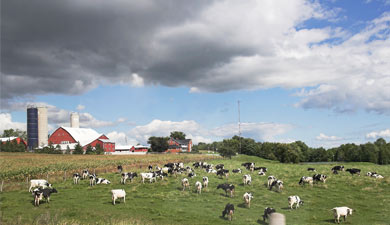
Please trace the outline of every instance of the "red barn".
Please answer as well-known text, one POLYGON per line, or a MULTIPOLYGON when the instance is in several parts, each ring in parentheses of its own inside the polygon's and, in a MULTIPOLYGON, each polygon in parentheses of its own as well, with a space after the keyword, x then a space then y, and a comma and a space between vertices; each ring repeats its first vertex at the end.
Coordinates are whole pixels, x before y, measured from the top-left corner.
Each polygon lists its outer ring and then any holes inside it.
POLYGON ((176 153, 181 152, 191 152, 192 148, 192 139, 178 140, 179 139, 170 138, 168 141, 168 145, 169 145, 168 149, 166 152, 176 153))
POLYGON ((21 143, 24 144, 27 149, 27 142, 21 138, 19 137, 3 137, 5 138, 0 138, 0 141, 4 144, 9 141, 10 142, 15 141, 16 139, 16 143, 19 144, 21 143))
POLYGON ((48 142, 54 145, 60 145, 61 149, 66 149, 68 145, 70 149, 74 149, 77 143, 81 143, 80 144, 85 151, 89 144, 94 148, 98 143, 104 150, 104 152, 115 152, 115 142, 109 140, 106 135, 97 133, 95 130, 88 128, 78 128, 64 127, 60 127, 52 133, 49 138, 48 142))

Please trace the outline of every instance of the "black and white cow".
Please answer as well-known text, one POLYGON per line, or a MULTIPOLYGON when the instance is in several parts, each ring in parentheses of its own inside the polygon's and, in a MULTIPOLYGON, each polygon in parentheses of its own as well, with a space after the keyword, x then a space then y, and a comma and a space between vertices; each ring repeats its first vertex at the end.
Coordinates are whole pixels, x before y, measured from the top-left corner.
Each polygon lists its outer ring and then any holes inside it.
POLYGON ((229 175, 229 170, 221 169, 219 170, 218 170, 216 175, 219 176, 220 176, 221 179, 223 177, 221 176, 225 176, 227 179, 229 175))
POLYGON ((313 185, 313 177, 308 177, 304 176, 300 179, 299 184, 300 185, 305 185, 303 184, 307 183, 311 185, 313 185))
POLYGON ((95 181, 96 179, 96 184, 110 184, 110 181, 104 178, 96 178, 95 181))
POLYGON ((131 183, 132 181, 135 177, 139 177, 138 176, 136 172, 129 172, 127 173, 122 173, 121 176, 121 182, 119 183, 124 184, 125 184, 127 179, 129 179, 131 183))
POLYGON ((224 164, 219 164, 214 167, 218 170, 223 169, 224 169, 224 164))
POLYGON ((208 186, 209 180, 207 176, 204 176, 203 179, 203 184, 204 188, 207 188, 208 186))
POLYGON ((351 175, 358 174, 360 177, 360 174, 361 170, 356 168, 349 168, 351 169, 346 169, 346 171, 350 172, 351 175))
POLYGON ((122 173, 123 169, 122 165, 118 165, 117 168, 119 173, 122 173))
POLYGON ((301 200, 299 196, 289 196, 288 199, 288 201, 290 209, 293 209, 293 205, 296 204, 295 210, 296 209, 300 206, 298 205, 303 205, 304 202, 301 200))
POLYGON ((273 181, 270 187, 270 189, 271 191, 273 187, 276 187, 279 192, 283 189, 283 181, 279 180, 274 180, 276 181, 273 181))
POLYGON ((217 189, 221 189, 220 188, 224 190, 227 197, 227 193, 229 192, 230 193, 230 197, 233 197, 234 196, 235 186, 232 184, 219 184, 217 187, 217 189))
POLYGON ((207 171, 205 172, 209 173, 213 173, 217 174, 217 171, 213 169, 210 168, 205 170, 207 171))
POLYGON ((266 172, 269 170, 265 167, 254 167, 254 169, 255 171, 260 170, 260 172, 266 172))
POLYGON ((385 177, 379 174, 374 174, 370 177, 373 177, 377 179, 382 179, 385 177))
POLYGON ((249 169, 252 163, 250 162, 245 162, 247 163, 243 163, 240 165, 245 167, 245 168, 249 169))
POLYGON ((49 203, 50 199, 50 195, 53 193, 58 193, 56 189, 54 187, 53 189, 49 188, 41 189, 42 188, 38 188, 33 191, 34 199, 34 204, 35 206, 39 206, 40 202, 43 198, 45 198, 47 203, 49 203))
POLYGON ((254 198, 252 193, 250 192, 246 192, 243 196, 244 201, 245 203, 248 207, 249 209, 250 207, 250 203, 253 198, 254 198))
POLYGON ((40 187, 43 189, 47 188, 51 188, 52 186, 47 180, 41 179, 33 179, 31 180, 30 181, 30 185, 29 192, 31 192, 33 188, 40 187))
POLYGON ((307 171, 311 171, 316 172, 315 168, 308 168, 307 171))
POLYGON ((187 188, 190 189, 190 187, 189 180, 187 178, 183 178, 182 181, 182 187, 183 187, 182 191, 183 191, 187 188))
POLYGON ((81 177, 79 173, 74 173, 73 176, 73 180, 74 184, 78 184, 81 177))
POLYGON ((163 166, 165 167, 169 167, 173 169, 175 166, 175 164, 173 163, 168 163, 163 166))
POLYGON ((188 175, 189 178, 192 178, 196 176, 197 175, 193 172, 190 172, 188 175))
POLYGON ((156 173, 152 172, 153 173, 140 173, 142 179, 142 183, 144 183, 145 179, 148 179, 150 182, 151 184, 154 180, 156 183, 156 173))
POLYGON ((87 179, 89 176, 89 171, 85 169, 85 170, 82 171, 82 179, 87 179))
POLYGON ((269 219, 269 216, 273 213, 277 212, 276 211, 274 208, 266 207, 264 211, 263 220, 264 221, 267 219, 269 219))
POLYGON ((330 170, 335 171, 344 171, 344 166, 335 166, 330 170))
POLYGON ((261 171, 257 174, 260 176, 265 176, 267 174, 265 172, 261 171))
POLYGON ((222 211, 222 215, 223 219, 225 216, 226 214, 228 219, 230 222, 233 218, 234 210, 234 205, 229 203, 225 206, 225 207, 224 211, 222 211))
POLYGON ((313 180, 313 181, 317 182, 321 182, 325 183, 327 178, 327 175, 321 174, 316 174, 312 176, 313 180))
POLYGON ((235 173, 242 173, 242 171, 239 167, 238 169, 233 169, 232 172, 235 173))
POLYGON ((246 175, 244 175, 243 178, 243 184, 246 185, 250 185, 252 180, 250 175, 248 174, 246 175))
POLYGON ((96 183, 97 175, 95 174, 89 174, 90 186, 96 185, 96 183))
POLYGON ((377 174, 377 172, 368 172, 367 171, 366 176, 374 176, 372 175, 377 174))
POLYGON ((150 166, 149 164, 148 169, 150 173, 153 169, 153 166, 151 165, 150 166))
POLYGON ((201 195, 202 185, 200 181, 196 181, 195 185, 196 191, 199 195, 200 193, 201 195))
POLYGON ((278 179, 274 176, 268 176, 268 180, 267 185, 268 189, 272 184, 273 182, 277 180, 278 179))

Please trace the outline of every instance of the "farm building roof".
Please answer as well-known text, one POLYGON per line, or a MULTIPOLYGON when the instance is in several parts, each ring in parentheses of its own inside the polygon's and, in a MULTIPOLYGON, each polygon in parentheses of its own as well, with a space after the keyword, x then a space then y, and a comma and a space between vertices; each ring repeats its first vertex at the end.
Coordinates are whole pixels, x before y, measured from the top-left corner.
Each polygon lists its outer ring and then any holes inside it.
POLYGON ((17 138, 18 137, 3 137, 5 138, 0 138, 0 141, 3 142, 11 141, 17 138))
POLYGON ((80 143, 81 146, 84 146, 99 138, 99 137, 103 135, 98 133, 94 130, 89 128, 78 128, 64 127, 60 127, 62 128, 68 132, 76 141, 80 143))

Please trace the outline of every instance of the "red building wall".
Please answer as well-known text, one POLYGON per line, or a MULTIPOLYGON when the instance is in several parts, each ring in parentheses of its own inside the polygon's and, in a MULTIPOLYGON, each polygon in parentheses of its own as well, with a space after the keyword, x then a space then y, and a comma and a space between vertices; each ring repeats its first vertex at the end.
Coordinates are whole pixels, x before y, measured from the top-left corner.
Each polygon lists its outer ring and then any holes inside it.
POLYGON ((95 148, 98 143, 104 150, 104 152, 115 152, 115 143, 111 143, 105 142, 100 141, 99 139, 107 139, 108 141, 108 136, 107 138, 104 134, 97 139, 92 142, 91 143, 84 146, 83 149, 86 150, 87 146, 90 145, 95 148))
POLYGON ((67 131, 62 128, 58 128, 50 137, 49 136, 48 143, 57 144, 62 144, 61 142, 65 141, 69 141, 69 143, 75 143, 76 141, 67 131))

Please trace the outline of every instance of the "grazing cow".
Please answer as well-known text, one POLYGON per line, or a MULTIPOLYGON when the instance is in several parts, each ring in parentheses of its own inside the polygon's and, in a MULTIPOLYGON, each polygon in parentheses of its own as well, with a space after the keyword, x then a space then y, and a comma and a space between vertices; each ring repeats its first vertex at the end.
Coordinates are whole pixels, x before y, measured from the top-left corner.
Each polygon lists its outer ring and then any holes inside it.
POLYGON ((273 181, 270 187, 270 190, 272 190, 272 186, 273 187, 275 186, 279 192, 280 191, 283 189, 283 182, 280 180, 276 180, 274 181, 273 181))
POLYGON ((330 170, 335 171, 344 171, 344 166, 335 166, 330 170))
POLYGON ((224 212, 223 210, 222 212, 222 216, 224 219, 225 215, 227 215, 229 221, 231 221, 233 219, 234 209, 234 205, 229 203, 225 206, 224 212))
POLYGON ((252 163, 249 168, 250 171, 253 172, 255 167, 255 165, 256 164, 252 163))
POLYGON ((352 168, 350 169, 346 169, 346 171, 350 172, 351 175, 358 174, 360 176, 361 169, 360 171, 360 169, 352 168))
POLYGON ((335 223, 340 223, 340 218, 341 216, 344 217, 344 221, 346 221, 346 217, 349 215, 352 215, 352 211, 354 211, 352 209, 344 206, 345 207, 336 207, 332 209, 333 213, 334 213, 335 223))
POLYGON ((265 172, 261 171, 258 173, 258 175, 263 176, 267 175, 266 174, 265 172))
POLYGON ((384 177, 382 175, 378 174, 374 174, 371 176, 377 179, 383 179, 384 177))
POLYGON ((254 198, 252 194, 253 193, 247 192, 243 195, 243 198, 245 203, 248 207, 249 208, 250 208, 250 204, 251 200, 252 199, 254 198))
POLYGON ((33 188, 37 187, 41 187, 43 189, 47 188, 51 188, 53 186, 46 181, 47 180, 41 179, 33 179, 31 180, 30 181, 30 185, 29 192, 31 192, 33 188))
POLYGON ((82 173, 82 179, 87 179, 89 176, 89 171, 87 170, 83 170, 82 173))
POLYGON ((266 167, 254 167, 253 171, 254 169, 255 171, 259 170, 263 172, 267 172, 268 171, 266 167))
POLYGON ((126 193, 124 189, 113 189, 112 191, 111 189, 112 197, 113 205, 115 205, 115 203, 116 199, 121 198, 123 198, 124 204, 125 202, 126 193))
POLYGON ((209 168, 211 169, 206 169, 206 172, 209 173, 215 173, 216 175, 217 171, 216 170, 209 168))
POLYGON ((269 219, 269 216, 273 213, 277 212, 276 211, 274 208, 266 207, 264 211, 263 220, 264 221, 267 219, 269 219))
POLYGON ((169 167, 164 167, 164 169, 163 167, 161 171, 166 174, 172 174, 173 173, 173 169, 169 167))
POLYGON ((118 165, 117 168, 119 173, 122 173, 123 169, 122 165, 118 165))
POLYGON ((308 168, 307 171, 311 171, 316 172, 315 168, 308 168))
POLYGON ((366 176, 374 176, 372 175, 377 174, 377 172, 368 172, 367 171, 366 176))
POLYGON ((127 173, 122 173, 121 176, 121 184, 125 184, 127 179, 131 180, 129 181, 132 182, 132 181, 135 177, 139 177, 138 176, 136 172, 129 172, 127 173))
POLYGON ((44 198, 45 198, 47 203, 49 203, 50 199, 50 195, 53 193, 58 193, 56 189, 44 188, 46 189, 36 188, 38 189, 34 189, 33 193, 34 199, 34 204, 35 206, 39 206, 40 201, 44 198))
POLYGON ((249 175, 244 175, 243 177, 243 181, 244 185, 250 185, 251 183, 251 176, 249 175))
POLYGON ((187 174, 193 172, 193 171, 190 167, 186 167, 185 171, 187 174))
POLYGON ((238 169, 233 169, 232 172, 235 173, 242 173, 242 171, 239 167, 238 169))
POLYGON ((226 197, 228 192, 230 193, 230 197, 234 197, 235 186, 232 184, 219 184, 217 187, 217 189, 221 189, 220 188, 224 190, 226 195, 226 197))
POLYGON ((204 176, 203 179, 203 184, 204 188, 207 188, 208 186, 209 180, 207 176, 204 176))
POLYGON ((251 162, 247 162, 240 165, 243 166, 248 169, 249 169, 252 163, 251 162))
POLYGON ((190 189, 189 180, 187 178, 183 178, 182 180, 182 184, 183 190, 182 190, 183 192, 186 188, 190 189))
POLYGON ((197 175, 193 172, 190 172, 188 175, 189 178, 192 178, 196 176, 197 175))
POLYGON ((290 209, 293 209, 293 205, 296 204, 295 210, 296 209, 300 206, 298 205, 303 205, 304 202, 302 201, 301 200, 299 196, 289 196, 288 199, 288 201, 290 209))
POLYGON ((73 177, 74 184, 78 184, 81 177, 79 173, 75 173, 74 172, 73 177))
POLYGON ((304 176, 300 179, 299 183, 300 185, 304 185, 306 183, 310 183, 308 184, 313 185, 313 177, 308 177, 304 176))
POLYGON ((142 179, 142 183, 144 183, 145 179, 148 179, 150 182, 151 184, 154 180, 156 183, 156 175, 153 171, 152 173, 140 173, 142 179))
POLYGON ((312 176, 313 180, 314 181, 318 182, 320 181, 324 183, 326 182, 327 176, 323 174, 316 174, 312 176))
POLYGON ((269 188, 272 184, 273 182, 277 180, 276 177, 272 176, 268 176, 268 180, 267 187, 269 188))
POLYGON ((336 170, 331 171, 334 173, 332 174, 338 174, 338 171, 336 170))
POLYGON ((199 194, 201 194, 202 186, 201 182, 197 181, 195 184, 196 192, 199 194))
POLYGON ((225 176, 227 179, 229 175, 229 170, 221 169, 219 170, 218 170, 216 175, 221 177, 222 179, 222 176, 225 176))
POLYGON ((95 174, 89 174, 90 186, 96 185, 96 183, 97 175, 95 174))
POLYGON ((95 181, 96 179, 96 184, 110 184, 110 181, 104 178, 96 178, 95 181))
POLYGON ((218 170, 223 169, 224 169, 224 164, 219 164, 214 167, 218 170))
POLYGON ((149 171, 150 173, 153 169, 153 166, 151 165, 148 166, 149 171))
POLYGON ((175 165, 173 164, 175 163, 168 163, 163 166, 165 167, 169 167, 173 169, 175 165))
POLYGON ((193 166, 196 168, 200 167, 201 162, 200 164, 200 162, 197 162, 193 163, 193 166))
POLYGON ((160 170, 163 169, 158 166, 156 166, 155 168, 156 170, 160 170))

